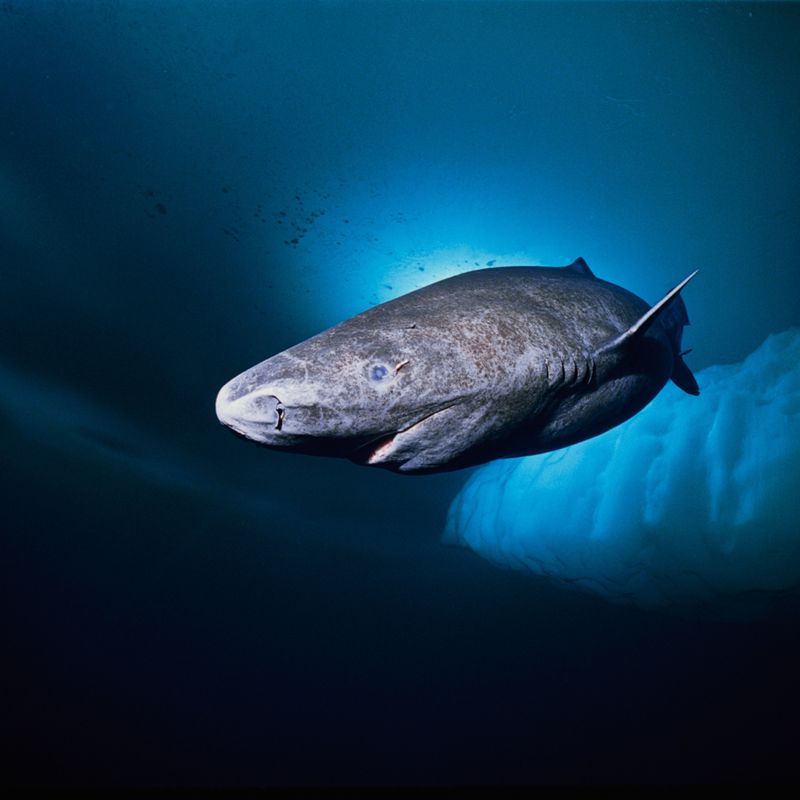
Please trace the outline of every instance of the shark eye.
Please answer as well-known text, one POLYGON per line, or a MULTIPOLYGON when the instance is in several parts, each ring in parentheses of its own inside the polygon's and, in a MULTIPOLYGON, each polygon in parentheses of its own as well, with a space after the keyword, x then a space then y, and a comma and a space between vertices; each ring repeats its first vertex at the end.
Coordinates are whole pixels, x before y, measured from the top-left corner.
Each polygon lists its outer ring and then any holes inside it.
POLYGON ((382 365, 375 365, 370 368, 369 373, 370 380, 380 382, 384 380, 388 374, 388 368, 382 365))

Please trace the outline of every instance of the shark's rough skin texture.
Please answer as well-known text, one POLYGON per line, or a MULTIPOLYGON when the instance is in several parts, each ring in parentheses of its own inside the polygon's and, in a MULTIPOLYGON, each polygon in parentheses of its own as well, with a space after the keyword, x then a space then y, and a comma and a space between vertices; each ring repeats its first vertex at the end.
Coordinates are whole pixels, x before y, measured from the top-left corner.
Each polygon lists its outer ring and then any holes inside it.
POLYGON ((698 394, 697 384, 680 355, 682 328, 689 321, 679 293, 688 278, 653 308, 626 289, 596 278, 581 258, 567 267, 512 267, 477 270, 443 280, 368 310, 254 366, 221 387, 215 407, 220 421, 242 436, 269 447, 340 457, 405 473, 439 472, 478 464, 491 460, 554 450, 597 435, 628 419, 651 401, 670 378, 689 393, 698 394))

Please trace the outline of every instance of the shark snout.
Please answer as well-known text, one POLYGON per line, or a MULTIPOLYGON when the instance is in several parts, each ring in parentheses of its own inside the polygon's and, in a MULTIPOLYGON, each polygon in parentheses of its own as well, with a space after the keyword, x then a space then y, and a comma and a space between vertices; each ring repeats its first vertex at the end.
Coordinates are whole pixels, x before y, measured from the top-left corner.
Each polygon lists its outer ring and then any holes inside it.
POLYGON ((217 395, 215 409, 220 422, 240 434, 255 441, 266 442, 281 431, 286 414, 286 408, 274 389, 267 387, 243 391, 237 378, 222 387, 217 395))

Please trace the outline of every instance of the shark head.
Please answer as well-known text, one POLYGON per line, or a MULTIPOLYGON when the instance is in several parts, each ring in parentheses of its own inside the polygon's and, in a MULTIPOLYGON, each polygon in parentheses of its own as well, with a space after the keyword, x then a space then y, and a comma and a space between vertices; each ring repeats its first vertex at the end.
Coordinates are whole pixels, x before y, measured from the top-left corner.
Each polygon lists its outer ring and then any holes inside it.
POLYGON ((257 364, 226 383, 217 394, 216 411, 219 420, 237 434, 264 446, 303 453, 344 457, 360 463, 403 472, 433 471, 451 462, 497 426, 492 407, 483 398, 481 390, 489 381, 475 353, 446 328, 418 323, 414 316, 387 302, 257 364))

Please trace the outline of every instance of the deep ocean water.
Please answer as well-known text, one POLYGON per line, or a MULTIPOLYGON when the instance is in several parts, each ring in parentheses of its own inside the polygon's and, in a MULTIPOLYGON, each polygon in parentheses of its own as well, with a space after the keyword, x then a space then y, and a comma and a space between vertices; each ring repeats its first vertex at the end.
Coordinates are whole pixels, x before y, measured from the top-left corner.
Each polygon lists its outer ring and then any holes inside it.
POLYGON ((798 551, 800 278, 800 6, 779 4, 407 2, 3 2, 0 8, 0 456, 5 643, 4 780, 13 784, 194 785, 797 781, 800 555, 798 551), (703 393, 692 399, 671 386, 641 416, 581 449, 442 475, 409 478, 340 461, 270 452, 233 438, 214 418, 215 391, 235 373, 359 311, 462 270, 516 264, 567 264, 581 255, 597 274, 653 302, 693 269, 702 271, 683 293, 692 323, 684 338, 703 393))

